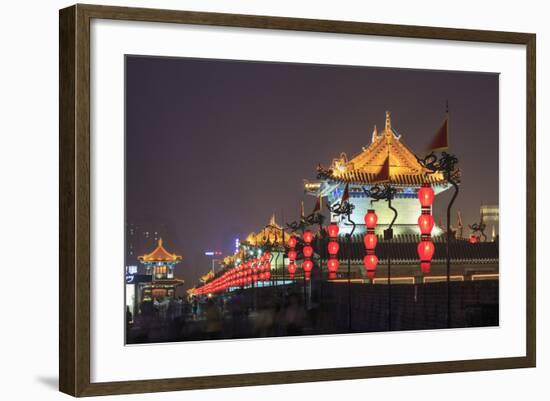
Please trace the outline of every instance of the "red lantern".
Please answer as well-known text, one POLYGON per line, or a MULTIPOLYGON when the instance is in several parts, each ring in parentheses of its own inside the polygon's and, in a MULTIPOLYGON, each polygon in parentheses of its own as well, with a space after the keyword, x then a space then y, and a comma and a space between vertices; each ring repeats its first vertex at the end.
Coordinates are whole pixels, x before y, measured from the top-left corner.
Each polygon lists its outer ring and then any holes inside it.
POLYGON ((422 207, 431 207, 433 203, 434 197, 435 195, 433 190, 430 185, 431 184, 425 183, 424 183, 420 189, 418 191, 418 197, 422 207))
POLYGON ((314 235, 311 231, 308 230, 304 232, 303 236, 304 242, 308 244, 312 242, 313 241, 314 235))
POLYGON ((421 262, 420 264, 422 273, 430 273, 431 263, 432 262, 421 262))
POLYGON ((435 222, 433 217, 429 214, 421 214, 419 218, 418 219, 418 224, 420 228, 421 234, 426 235, 431 234, 431 232, 434 226, 435 222))
POLYGON ((339 250, 339 245, 337 241, 330 241, 328 245, 328 250, 329 254, 333 256, 337 254, 339 250))
POLYGON ((329 259, 327 265, 329 272, 334 273, 338 270, 339 266, 339 263, 338 259, 329 259))
POLYGON ((297 243, 297 241, 296 237, 292 236, 291 236, 288 241, 288 246, 291 248, 295 248, 297 243))
POLYGON ((327 262, 327 268, 329 272, 329 279, 333 279, 336 278, 336 272, 339 266, 339 262, 337 258, 337 255, 339 251, 339 244, 337 240, 339 231, 339 227, 336 223, 332 222, 328 227, 327 232, 328 230, 329 240, 328 247, 329 259, 327 262))
POLYGON ((377 237, 375 233, 375 229, 378 219, 376 214, 373 209, 369 209, 364 218, 366 227, 367 227, 367 232, 364 237, 364 243, 366 250, 366 255, 363 261, 369 277, 373 274, 377 266, 378 262, 378 258, 375 253, 375 249, 377 244, 377 237))
POLYGON ((328 227, 328 229, 327 229, 329 237, 337 237, 339 232, 339 228, 337 224, 335 223, 331 223, 328 227))
POLYGON ((313 248, 310 246, 305 246, 303 249, 303 251, 304 257, 308 258, 312 256, 313 254, 313 248))
POLYGON ((377 244, 377 236, 374 234, 366 234, 364 237, 364 244, 366 249, 369 250, 374 250, 377 244))
POLYGON ((297 251, 291 250, 288 252, 288 256, 289 260, 293 261, 296 260, 297 253, 295 252, 297 251))
POLYGON ((367 254, 364 258, 363 262, 367 272, 375 270, 378 263, 378 257, 374 254, 367 254))
POLYGON ((308 280, 310 279, 311 271, 313 267, 313 262, 309 259, 305 259, 302 264, 302 267, 304 271, 304 275, 306 280, 308 280))
POLYGON ((420 257, 421 261, 430 262, 434 254, 435 250, 435 247, 433 243, 429 240, 422 240, 418 245, 417 249, 419 257, 420 257))
POLYGON ((271 274, 269 270, 265 272, 264 275, 264 280, 267 281, 270 279, 271 274))
POLYGON ((370 208, 364 218, 367 229, 374 229, 377 223, 377 215, 376 215, 374 210, 370 208))
POLYGON ((290 275, 293 276, 295 273, 297 269, 297 268, 296 264, 292 261, 288 266, 287 268, 290 275))
POLYGON ((479 237, 472 234, 469 239, 469 242, 473 244, 476 243, 480 242, 480 238, 479 237))

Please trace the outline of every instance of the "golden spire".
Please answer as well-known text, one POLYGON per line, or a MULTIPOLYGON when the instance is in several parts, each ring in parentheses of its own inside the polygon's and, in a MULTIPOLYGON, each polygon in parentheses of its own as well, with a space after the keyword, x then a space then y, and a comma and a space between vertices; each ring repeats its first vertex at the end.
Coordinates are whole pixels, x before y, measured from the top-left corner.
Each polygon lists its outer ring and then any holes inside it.
POLYGON ((385 132, 386 134, 390 134, 392 132, 391 125, 391 115, 390 111, 386 111, 385 128, 385 132))
POLYGON ((373 128, 371 143, 374 143, 378 137, 378 133, 376 125, 374 125, 374 130, 373 128))
POLYGON ((163 246, 163 242, 162 238, 159 238, 158 242, 158 246, 161 247, 163 246))
POLYGON ((275 213, 273 213, 271 217, 268 225, 272 226, 276 226, 275 213))

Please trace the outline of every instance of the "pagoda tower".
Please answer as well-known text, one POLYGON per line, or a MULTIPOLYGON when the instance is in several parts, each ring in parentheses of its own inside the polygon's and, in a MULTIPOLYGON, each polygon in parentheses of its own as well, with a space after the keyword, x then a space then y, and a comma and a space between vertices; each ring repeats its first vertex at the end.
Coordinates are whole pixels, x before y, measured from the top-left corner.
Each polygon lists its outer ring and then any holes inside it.
MULTIPOLYGON (((401 136, 392 128, 390 111, 386 111, 385 128, 379 133, 375 125, 370 144, 362 148, 361 152, 349 160, 345 153, 334 159, 330 167, 326 168, 320 165, 317 168, 317 181, 304 180, 305 191, 311 195, 327 197, 330 206, 340 201, 347 184, 349 189, 349 202, 355 206, 351 218, 357 225, 354 233, 359 234, 365 232, 364 217, 368 209, 375 209, 378 219, 376 233, 381 235, 384 229, 388 227, 394 215, 385 201, 372 202, 372 199, 367 197, 363 189, 369 190, 379 181, 383 168, 386 168, 384 182, 391 185, 397 191, 391 205, 398 210, 398 217, 393 227, 394 235, 420 234, 417 221, 421 213, 420 204, 417 198, 417 190, 424 182, 431 183, 436 195, 446 190, 450 186, 441 173, 430 174, 417 160, 415 155, 401 140, 401 136)), ((350 232, 351 228, 342 221, 340 225, 340 233, 350 232)), ((441 227, 435 226, 432 232, 434 236, 442 233, 441 227)))
POLYGON ((150 253, 138 257, 138 260, 145 266, 147 275, 151 275, 151 282, 146 283, 142 283, 141 294, 142 301, 149 301, 155 299, 170 298, 174 298, 176 288, 185 282, 174 278, 174 266, 182 261, 182 256, 170 253, 164 248, 162 238, 160 238, 156 248, 150 253))

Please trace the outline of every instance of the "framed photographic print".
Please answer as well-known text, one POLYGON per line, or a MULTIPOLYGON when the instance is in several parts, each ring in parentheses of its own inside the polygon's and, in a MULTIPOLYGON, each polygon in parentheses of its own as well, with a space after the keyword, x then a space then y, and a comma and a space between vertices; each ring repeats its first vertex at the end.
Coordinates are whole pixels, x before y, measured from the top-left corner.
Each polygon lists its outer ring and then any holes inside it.
POLYGON ((535 366, 535 34, 82 5, 60 10, 60 391, 76 396, 147 392, 515 368, 535 366))

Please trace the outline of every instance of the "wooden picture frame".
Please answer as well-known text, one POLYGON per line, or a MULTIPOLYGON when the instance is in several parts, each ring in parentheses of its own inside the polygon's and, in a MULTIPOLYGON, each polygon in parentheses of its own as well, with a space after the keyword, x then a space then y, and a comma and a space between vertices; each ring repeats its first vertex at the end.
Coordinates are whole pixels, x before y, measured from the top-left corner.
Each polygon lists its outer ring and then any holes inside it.
POLYGON ((535 266, 535 119, 535 54, 536 38, 534 34, 337 21, 146 9, 88 5, 77 5, 61 10, 59 18, 60 36, 60 221, 59 366, 59 387, 62 392, 75 396, 86 396, 258 385, 368 378, 455 372, 534 367, 536 359, 535 266), (527 214, 525 223, 527 228, 526 331, 526 357, 517 357, 357 367, 321 369, 304 371, 261 372, 249 374, 92 383, 90 379, 91 345, 90 324, 90 105, 90 21, 95 18, 105 19, 190 24, 248 28, 264 28, 286 30, 448 40, 526 45, 527 97, 527 214))

